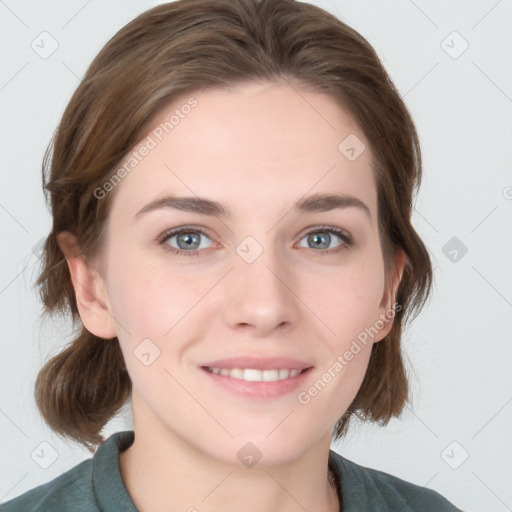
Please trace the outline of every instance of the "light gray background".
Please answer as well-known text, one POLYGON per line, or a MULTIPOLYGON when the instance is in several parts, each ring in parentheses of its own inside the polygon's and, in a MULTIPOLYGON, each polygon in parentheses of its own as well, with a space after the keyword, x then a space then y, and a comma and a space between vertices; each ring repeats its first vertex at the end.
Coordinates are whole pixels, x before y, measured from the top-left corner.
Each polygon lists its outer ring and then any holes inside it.
MULTIPOLYGON (((358 30, 373 44, 411 111, 418 128, 423 149, 425 176, 415 209, 414 224, 430 250, 434 262, 435 286, 432 300, 405 335, 405 347, 410 361, 413 402, 400 420, 392 421, 389 427, 357 426, 334 449, 353 460, 439 491, 465 511, 512 511, 512 324, 512 169, 512 56, 512 1, 355 0, 316 2, 358 30), (462 258, 461 243, 468 248, 462 258)), ((0 503, 56 477, 90 455, 85 449, 63 442, 44 425, 34 405, 33 386, 38 369, 48 357, 70 340, 67 322, 41 323, 39 298, 31 287, 37 275, 37 247, 52 225, 41 194, 41 158, 66 105, 91 60, 114 33, 139 13, 161 2, 147 1, 24 1, 0 0, 0 109, 2 114, 0 212, 2 249, 0 253, 1 374, 0 419, 0 503), (55 52, 44 60, 30 46, 52 48, 44 30, 59 43, 55 52)), ((108 425, 104 434, 131 428, 129 409, 108 425)))

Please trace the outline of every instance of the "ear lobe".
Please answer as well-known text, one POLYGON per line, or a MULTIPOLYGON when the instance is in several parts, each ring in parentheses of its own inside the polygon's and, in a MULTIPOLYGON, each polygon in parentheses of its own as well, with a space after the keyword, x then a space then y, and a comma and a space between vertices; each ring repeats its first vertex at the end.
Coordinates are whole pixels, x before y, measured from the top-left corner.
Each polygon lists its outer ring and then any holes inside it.
POLYGON ((66 258, 74 290, 79 314, 86 329, 93 334, 101 338, 110 339, 116 336, 115 322, 108 305, 108 299, 103 280, 96 270, 90 267, 83 257, 79 255, 76 244, 76 236, 67 231, 57 234, 57 241, 66 258))
POLYGON ((375 337, 374 342, 380 341, 388 335, 393 325, 394 319, 394 313, 392 316, 389 312, 393 310, 397 292, 402 276, 406 260, 406 256, 404 250, 398 250, 395 257, 395 266, 393 270, 393 277, 390 285, 390 289, 385 289, 379 308, 380 318, 376 322, 379 326, 384 324, 375 337))

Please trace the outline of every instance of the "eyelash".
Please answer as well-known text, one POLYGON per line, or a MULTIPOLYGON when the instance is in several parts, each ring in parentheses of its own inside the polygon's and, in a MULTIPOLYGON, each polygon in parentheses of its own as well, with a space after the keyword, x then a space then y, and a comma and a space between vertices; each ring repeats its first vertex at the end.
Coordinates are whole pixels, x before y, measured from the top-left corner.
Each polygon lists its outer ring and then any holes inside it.
MULTIPOLYGON (((184 233, 198 233, 208 238, 210 238, 206 232, 199 228, 192 226, 184 226, 164 232, 158 239, 158 243, 162 245, 164 250, 169 253, 187 257, 197 256, 202 249, 196 249, 188 251, 177 249, 166 244, 169 239, 177 235, 184 233)), ((313 233, 324 233, 326 232, 338 236, 343 242, 340 246, 334 249, 317 251, 321 256, 336 254, 349 249, 353 244, 353 240, 347 232, 341 229, 328 226, 318 226, 306 232, 301 239, 313 233)))

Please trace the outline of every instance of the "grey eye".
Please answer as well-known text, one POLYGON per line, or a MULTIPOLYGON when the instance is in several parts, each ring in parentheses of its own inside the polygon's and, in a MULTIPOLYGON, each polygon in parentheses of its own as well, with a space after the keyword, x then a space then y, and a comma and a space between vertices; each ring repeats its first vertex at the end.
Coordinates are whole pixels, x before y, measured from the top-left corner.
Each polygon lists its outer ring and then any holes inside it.
POLYGON ((300 246, 308 248, 333 249, 343 245, 349 245, 349 240, 343 233, 333 229, 317 229, 317 230, 309 233, 304 236, 303 240, 306 240, 306 245, 302 245, 302 241, 300 246), (331 243, 337 238, 340 242, 335 247, 331 246, 331 243))
POLYGON ((210 247, 212 242, 206 234, 198 230, 186 229, 182 229, 169 233, 161 243, 164 243, 170 246, 170 248, 182 251, 187 252, 199 249, 204 249, 210 247), (173 241, 173 243, 169 242, 173 241))

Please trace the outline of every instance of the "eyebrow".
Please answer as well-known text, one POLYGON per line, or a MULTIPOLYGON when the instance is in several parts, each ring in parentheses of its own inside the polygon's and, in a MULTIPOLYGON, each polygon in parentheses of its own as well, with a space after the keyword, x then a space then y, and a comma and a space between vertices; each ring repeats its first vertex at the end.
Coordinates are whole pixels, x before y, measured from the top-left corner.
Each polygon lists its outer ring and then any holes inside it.
MULTIPOLYGON (((176 209, 182 211, 226 218, 230 218, 234 215, 228 209, 218 202, 204 198, 197 197, 173 196, 166 196, 151 202, 146 205, 133 216, 137 218, 146 213, 161 209, 176 209)), ((357 208, 365 212, 371 223, 372 219, 370 210, 364 202, 353 196, 346 194, 320 194, 318 193, 301 199, 294 204, 291 211, 297 213, 313 213, 330 211, 336 209, 343 209, 351 207, 357 208)))

